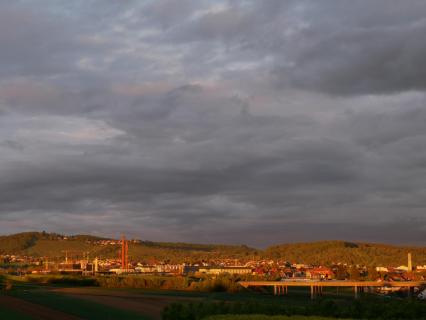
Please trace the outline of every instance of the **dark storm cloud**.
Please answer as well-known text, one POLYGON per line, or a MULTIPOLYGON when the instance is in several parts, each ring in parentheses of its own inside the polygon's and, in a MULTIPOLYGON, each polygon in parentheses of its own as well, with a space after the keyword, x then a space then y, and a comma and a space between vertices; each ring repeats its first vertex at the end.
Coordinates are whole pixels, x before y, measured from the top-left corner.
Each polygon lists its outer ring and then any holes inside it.
POLYGON ((426 51, 426 45, 421 39, 426 30, 426 22, 423 14, 426 9, 426 4, 422 1, 410 1, 409 4, 398 1, 357 1, 357 3, 329 1, 317 2, 310 1, 288 2, 283 1, 263 4, 243 5, 236 3, 225 9, 206 13, 178 27, 178 33, 172 33, 173 39, 191 42, 223 41, 229 51, 237 50, 241 58, 253 50, 258 57, 271 56, 274 60, 272 75, 279 86, 293 86, 299 88, 335 94, 359 94, 397 92, 408 90, 423 90, 426 85, 424 68, 419 68, 426 51))
POLYGON ((426 44, 420 40, 426 29, 426 22, 423 14, 426 9, 426 4, 421 1, 411 1, 404 3, 397 1, 359 1, 355 3, 330 1, 312 4, 306 13, 312 16, 305 17, 308 26, 290 42, 296 47, 290 55, 292 60, 290 65, 276 69, 274 73, 282 84, 335 94, 354 94, 389 93, 410 90, 424 90, 426 86, 424 69, 419 67, 426 52, 426 44))
POLYGON ((76 1, 70 2, 44 1, 43 5, 24 1, 14 3, 0 2, 0 233, 36 229, 75 233, 88 232, 113 236, 123 231, 132 236, 160 240, 248 243, 252 245, 265 245, 273 242, 339 238, 358 240, 425 243, 419 236, 424 230, 426 152, 424 72, 421 67, 426 46, 423 40, 426 8, 423 1, 398 2, 378 1, 272 1, 262 2, 240 1, 146 1, 76 1))

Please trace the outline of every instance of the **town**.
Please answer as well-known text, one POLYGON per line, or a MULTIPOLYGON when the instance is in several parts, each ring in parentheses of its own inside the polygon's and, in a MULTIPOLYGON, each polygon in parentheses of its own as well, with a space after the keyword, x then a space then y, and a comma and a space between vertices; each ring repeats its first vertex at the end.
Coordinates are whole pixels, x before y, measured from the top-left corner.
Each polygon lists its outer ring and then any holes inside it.
POLYGON ((104 319, 111 318, 174 320, 195 319, 187 314, 197 314, 199 320, 204 312, 236 313, 243 314, 257 312, 265 314, 300 314, 323 315, 340 318, 368 318, 370 313, 393 314, 405 305, 404 318, 418 319, 424 312, 426 297, 426 264, 424 248, 341 241, 325 241, 275 245, 262 249, 239 245, 158 242, 136 239, 128 239, 123 235, 119 238, 105 238, 88 235, 66 235, 43 232, 19 233, 0 237, 0 307, 17 311, 27 308, 29 314, 36 312, 41 319, 57 314, 56 319, 75 314, 84 319, 104 319), (350 309, 353 305, 363 306, 357 311, 350 309), (43 313, 40 309, 40 305, 49 308, 43 313), (74 308, 83 303, 85 308, 74 308), (299 305, 301 309, 294 309, 294 304, 299 305), (192 302, 199 301, 199 305, 192 302))
MULTIPOLYGON (((325 281, 329 280, 354 281, 373 281, 386 283, 388 285, 375 285, 375 292, 384 294, 406 290, 403 286, 388 286, 389 282, 426 281, 426 265, 413 265, 411 253, 407 253, 407 264, 396 266, 377 266, 373 267, 358 264, 350 265, 346 263, 338 262, 328 265, 315 265, 277 259, 212 259, 189 263, 182 262, 173 264, 164 261, 148 264, 146 262, 129 259, 129 246, 140 243, 140 240, 127 240, 123 235, 121 239, 107 239, 95 240, 91 243, 98 246, 109 246, 118 248, 119 256, 114 258, 90 257, 90 253, 64 250, 64 260, 56 261, 49 257, 37 257, 8 254, 0 255, 0 273, 22 276, 29 275, 68 275, 91 276, 109 276, 113 275, 122 276, 153 275, 174 277, 179 276, 189 276, 200 279, 204 276, 214 277, 222 275, 241 276, 245 279, 255 280, 296 281, 300 284, 304 281, 325 281)), ((412 293, 417 293, 419 299, 426 299, 426 292, 423 288, 426 282, 421 282, 424 284, 414 286, 412 293)), ((62 236, 61 241, 68 241, 67 236, 62 236)), ((241 282, 244 287, 249 286, 241 282)), ((273 294, 277 294, 276 287, 273 294)), ((251 281, 251 285, 257 285, 251 281)))

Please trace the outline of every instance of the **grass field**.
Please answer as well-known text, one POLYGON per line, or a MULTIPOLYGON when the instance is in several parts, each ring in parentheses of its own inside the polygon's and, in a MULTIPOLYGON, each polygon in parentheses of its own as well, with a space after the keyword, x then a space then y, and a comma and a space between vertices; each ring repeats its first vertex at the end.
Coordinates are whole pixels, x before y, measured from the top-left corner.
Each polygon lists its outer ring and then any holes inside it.
POLYGON ((85 319, 102 320, 110 319, 131 320, 133 319, 138 320, 148 320, 148 318, 137 313, 112 307, 106 306, 105 305, 76 298, 43 290, 33 290, 29 291, 17 291, 12 293, 13 296, 27 301, 45 306, 52 309, 56 310, 85 319))
POLYGON ((266 316, 266 314, 287 315, 315 315, 356 318, 360 315, 370 319, 426 319, 426 305, 413 299, 401 299, 397 296, 387 298, 372 294, 362 294, 358 300, 354 300, 352 289, 326 289, 323 296, 311 301, 309 288, 292 288, 286 296, 273 296, 271 290, 246 290, 236 293, 168 290, 160 289, 91 287, 83 286, 81 281, 50 281, 67 277, 55 276, 15 277, 7 276, 2 280, 13 281, 13 287, 5 294, 0 294, 0 319, 29 319, 37 314, 57 315, 53 319, 69 320, 82 319, 106 320, 111 319, 159 320, 163 319, 174 320, 200 319, 217 320, 321 320, 333 318, 297 316, 266 316), (242 315, 246 313, 261 313, 265 315, 242 315), (223 314, 207 318, 203 318, 215 314, 223 314), (192 317, 179 316, 183 313, 192 317), (20 308, 25 303, 27 308, 20 308))
POLYGON ((18 311, 12 310, 10 308, 3 306, 0 305, 0 319, 23 320, 32 320, 33 318, 28 315, 25 314, 18 311))

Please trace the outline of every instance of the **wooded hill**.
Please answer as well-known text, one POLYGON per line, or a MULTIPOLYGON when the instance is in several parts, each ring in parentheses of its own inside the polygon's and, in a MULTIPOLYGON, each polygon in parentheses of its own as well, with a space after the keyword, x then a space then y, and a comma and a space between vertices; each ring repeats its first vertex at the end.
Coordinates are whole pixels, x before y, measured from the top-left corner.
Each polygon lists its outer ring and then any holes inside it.
MULTIPOLYGON (((121 247, 119 244, 113 245, 101 245, 100 241, 109 239, 85 235, 66 236, 65 240, 63 235, 51 233, 28 232, 5 236, 0 236, 0 254, 8 254, 23 255, 37 257, 42 257, 47 256, 51 259, 55 259, 60 260, 64 258, 66 251, 69 258, 81 258, 87 254, 91 257, 111 258, 118 257, 121 247)), ((135 242, 131 241, 129 245, 129 253, 130 259, 152 263, 160 261, 167 261, 171 263, 193 262, 214 259, 235 259, 252 257, 257 254, 257 250, 246 246, 201 244, 140 241, 135 242)))
POLYGON ((426 265, 426 247, 395 246, 386 244, 349 242, 343 241, 318 241, 320 242, 283 244, 269 247, 262 253, 266 256, 277 258, 284 258, 288 261, 293 262, 300 262, 318 265, 328 265, 339 262, 350 264, 357 264, 371 266, 394 266, 407 265, 407 253, 411 251, 412 257, 413 265, 426 265))
MULTIPOLYGON (((407 253, 412 252, 414 265, 426 265, 426 247, 407 247, 382 244, 348 242, 342 241, 324 241, 305 243, 294 243, 272 246, 264 250, 260 250, 241 245, 221 245, 138 241, 129 243, 129 255, 131 259, 148 263, 154 263, 162 261, 167 261, 171 263, 194 262, 216 259, 239 259, 243 261, 247 261, 255 259, 268 258, 284 260, 291 262, 304 263, 319 265, 328 265, 339 262, 343 263, 376 266, 382 265, 391 266, 407 265, 407 253)), ((60 260, 64 258, 66 250, 69 258, 81 258, 88 253, 90 257, 110 258, 119 256, 120 245, 101 245, 100 241, 109 239, 86 235, 63 236, 55 233, 35 232, 29 232, 5 236, 0 236, 0 254, 14 254, 41 257, 47 256, 51 259, 60 260)))

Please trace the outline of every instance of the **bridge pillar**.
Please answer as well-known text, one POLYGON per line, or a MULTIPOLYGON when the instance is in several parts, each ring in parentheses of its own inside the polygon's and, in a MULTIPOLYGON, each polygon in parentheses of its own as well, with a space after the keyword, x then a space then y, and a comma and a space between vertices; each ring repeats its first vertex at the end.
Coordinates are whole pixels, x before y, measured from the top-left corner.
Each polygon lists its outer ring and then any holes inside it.
POLYGON ((358 297, 358 286, 355 285, 354 287, 354 291, 355 299, 359 298, 358 297))
POLYGON ((317 286, 311 285, 311 299, 314 300, 317 296, 319 293, 319 286, 317 286))
POLYGON ((277 295, 277 287, 278 286, 274 285, 274 295, 277 295))

